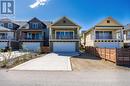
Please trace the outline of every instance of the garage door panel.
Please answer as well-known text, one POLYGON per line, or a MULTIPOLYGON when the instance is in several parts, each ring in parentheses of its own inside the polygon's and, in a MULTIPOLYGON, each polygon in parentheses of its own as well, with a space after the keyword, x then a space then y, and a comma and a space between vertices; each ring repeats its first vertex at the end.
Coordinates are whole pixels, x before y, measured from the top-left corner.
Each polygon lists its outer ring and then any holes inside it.
POLYGON ((38 51, 40 48, 40 43, 23 43, 23 49, 25 49, 31 51, 38 51))
POLYGON ((119 46, 120 48, 119 43, 96 43, 96 47, 105 48, 119 48, 119 46))
POLYGON ((0 42, 0 49, 3 49, 8 46, 6 45, 9 43, 5 42, 0 42))
POLYGON ((53 51, 56 52, 75 52, 75 47, 76 43, 74 42, 54 42, 53 45, 53 51))

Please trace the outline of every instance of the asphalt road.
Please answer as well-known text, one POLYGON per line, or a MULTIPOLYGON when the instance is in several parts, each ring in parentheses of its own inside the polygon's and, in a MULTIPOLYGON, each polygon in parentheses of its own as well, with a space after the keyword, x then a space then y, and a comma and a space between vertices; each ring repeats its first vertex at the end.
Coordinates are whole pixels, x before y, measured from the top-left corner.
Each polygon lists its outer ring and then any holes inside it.
POLYGON ((60 72, 38 71, 10 71, 6 72, 6 70, 0 70, 0 86, 130 86, 130 72, 128 71, 96 71, 80 72, 81 71, 77 72, 60 72))

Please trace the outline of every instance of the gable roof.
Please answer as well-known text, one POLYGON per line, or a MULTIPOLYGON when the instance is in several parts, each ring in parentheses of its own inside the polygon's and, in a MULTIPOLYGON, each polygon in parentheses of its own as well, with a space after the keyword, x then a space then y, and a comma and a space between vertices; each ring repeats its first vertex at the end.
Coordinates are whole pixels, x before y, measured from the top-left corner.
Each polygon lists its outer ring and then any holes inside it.
POLYGON ((111 17, 108 17, 106 18, 99 23, 93 27, 89 29, 85 32, 85 34, 90 32, 91 31, 95 29, 95 27, 123 27, 123 25, 122 25, 116 21, 116 20, 111 17), (107 20, 111 21, 109 22, 111 23, 107 23, 107 20))
POLYGON ((33 18, 32 19, 27 22, 29 22, 33 21, 35 22, 39 21, 37 22, 43 22, 39 20, 39 19, 35 17, 33 18))
POLYGON ((0 22, 4 22, 5 23, 10 22, 12 21, 8 18, 2 18, 1 20, 0 18, 0 22))
POLYGON ((116 26, 114 27, 118 26, 122 26, 120 27, 124 26, 117 21, 111 17, 108 17, 106 18, 96 25, 94 25, 98 27, 99 26, 107 26, 111 27, 116 26), (108 20, 109 22, 110 23, 107 22, 108 20))
POLYGON ((75 23, 67 17, 65 16, 61 18, 52 24, 52 26, 76 26, 81 27, 79 25, 75 23))

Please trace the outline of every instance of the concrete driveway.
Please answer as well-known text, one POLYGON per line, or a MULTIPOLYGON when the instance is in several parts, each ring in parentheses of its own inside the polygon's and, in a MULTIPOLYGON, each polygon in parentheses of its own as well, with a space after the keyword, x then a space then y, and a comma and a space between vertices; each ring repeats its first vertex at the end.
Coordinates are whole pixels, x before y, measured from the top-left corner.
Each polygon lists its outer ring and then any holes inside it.
POLYGON ((59 54, 53 53, 51 53, 46 55, 39 57, 41 58, 34 59, 24 63, 13 68, 10 70, 51 70, 56 71, 54 70, 59 71, 71 71, 72 70, 71 67, 70 58, 71 56, 59 54))

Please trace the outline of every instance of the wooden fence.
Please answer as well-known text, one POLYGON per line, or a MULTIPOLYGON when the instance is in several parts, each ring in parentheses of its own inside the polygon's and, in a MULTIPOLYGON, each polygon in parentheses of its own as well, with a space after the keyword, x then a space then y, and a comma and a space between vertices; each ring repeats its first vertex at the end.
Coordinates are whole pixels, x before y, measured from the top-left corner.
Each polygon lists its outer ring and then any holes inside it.
POLYGON ((92 54, 103 59, 116 63, 118 65, 126 66, 130 66, 130 49, 124 48, 119 49, 113 48, 99 48, 91 47, 87 47, 85 48, 86 52, 87 52, 92 54))
POLYGON ((116 60, 117 65, 121 65, 130 66, 130 49, 128 48, 120 48, 122 49, 117 49, 117 62, 116 60))

